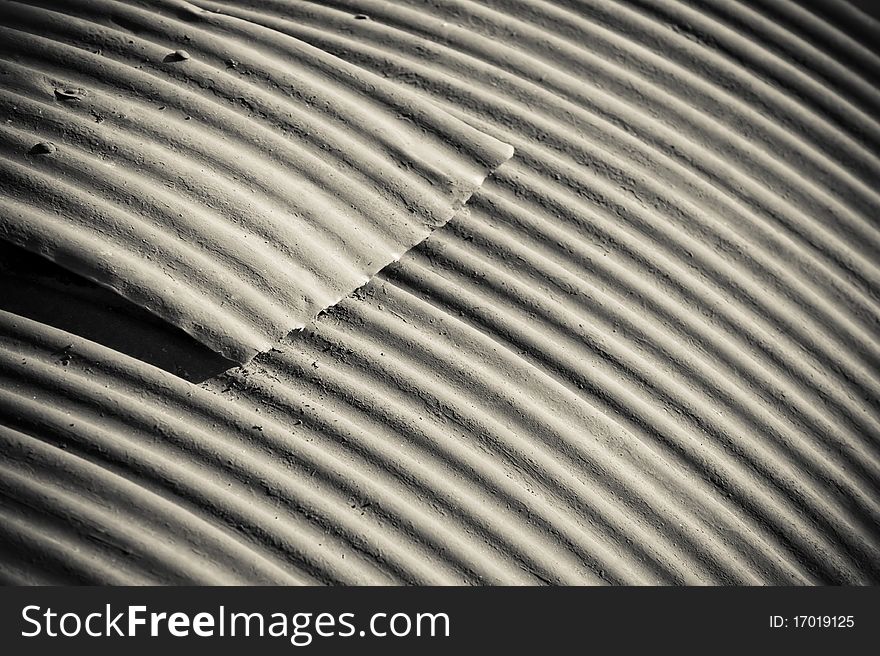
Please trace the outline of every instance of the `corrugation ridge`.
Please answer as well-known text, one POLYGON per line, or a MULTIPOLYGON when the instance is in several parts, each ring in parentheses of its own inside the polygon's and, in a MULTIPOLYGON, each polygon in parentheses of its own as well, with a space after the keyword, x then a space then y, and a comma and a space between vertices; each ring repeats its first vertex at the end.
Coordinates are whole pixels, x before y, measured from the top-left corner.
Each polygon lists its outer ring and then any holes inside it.
MULTIPOLYGON (((697 8, 692 0, 688 0, 687 6, 724 21, 738 33, 748 32, 750 41, 760 39, 763 47, 771 49, 781 58, 790 57, 792 64, 801 67, 808 75, 819 76, 821 83, 834 88, 836 93, 848 93, 851 100, 861 103, 863 113, 870 115, 880 103, 880 96, 875 81, 880 69, 880 59, 864 52, 854 44, 842 49, 838 57, 822 49, 795 18, 773 7, 772 3, 753 5, 746 3, 701 2, 697 8), (854 69, 843 62, 861 59, 863 68, 854 69), (869 74, 870 68, 874 69, 873 74, 869 74)), ((827 39, 822 45, 827 46, 827 39)))
MULTIPOLYGON (((280 246, 275 240, 284 233, 272 233, 277 227, 269 225, 234 225, 206 210, 198 197, 184 189, 176 188, 176 195, 160 187, 162 180, 160 173, 151 163, 139 162, 141 176, 136 180, 128 179, 111 170, 100 159, 89 154, 85 146, 68 142, 63 152, 73 157, 71 164, 54 158, 50 169, 39 158, 29 158, 28 165, 72 177, 80 188, 91 187, 90 192, 125 199, 128 203, 140 205, 146 219, 159 225, 175 220, 175 229, 179 235, 192 234, 200 224, 210 225, 212 230, 239 239, 256 238, 248 242, 248 256, 264 264, 270 263, 272 257, 305 258, 309 252, 301 247, 296 253, 280 246), (174 200, 184 211, 173 216, 163 216, 174 200), (149 211, 158 213, 158 221, 149 211)), ((102 147, 116 146, 125 145, 130 154, 143 157, 149 146, 134 142, 126 143, 125 135, 118 133, 106 136, 95 132, 84 120, 71 118, 38 98, 3 90, 0 100, 6 107, 39 113, 43 135, 52 137, 64 130, 69 141, 74 131, 92 146, 99 142, 102 147)), ((289 283, 290 272, 257 271, 262 289, 282 296, 290 293, 283 283, 289 283), (270 274, 287 276, 273 286, 265 277, 270 274)), ((216 253, 241 270, 247 264, 230 258, 242 258, 242 254, 222 252, 216 239, 212 235, 206 243, 188 244, 190 248, 206 249, 212 247, 216 253)), ((8 142, 10 148, 21 149, 26 142, 23 131, 5 125, 3 130, 15 136, 17 143, 8 142)), ((186 166, 174 167, 167 162, 163 168, 183 177, 187 167, 197 164, 178 152, 178 157, 186 162, 186 166)), ((298 262, 291 265, 298 276, 311 276, 310 282, 317 286, 320 282, 312 271, 298 262)), ((320 242, 303 234, 300 238, 315 247, 336 253, 329 242, 320 242)), ((235 196, 215 186, 212 190, 225 202, 231 202, 235 196)), ((232 178, 223 183, 244 196, 245 188, 236 188, 232 178)), ((349 265, 346 271, 347 279, 355 280, 358 275, 349 265)), ((250 201, 258 207, 264 204, 257 201, 250 201)), ((168 133, 168 142, 174 139, 168 133)))
MULTIPOLYGON (((155 558, 155 566, 183 565, 178 574, 182 582, 245 583, 300 582, 307 579, 292 577, 289 572, 275 564, 263 560, 251 550, 186 510, 71 451, 69 445, 60 437, 54 444, 32 436, 5 430, 5 454, 27 470, 33 478, 39 469, 42 487, 52 488, 55 483, 63 484, 64 494, 89 500, 92 505, 100 504, 101 498, 113 498, 119 507, 138 508, 137 515, 130 513, 129 526, 143 525, 149 533, 144 552, 135 559, 139 566, 155 558), (194 561, 187 567, 187 559, 194 561)), ((104 532, 113 533, 112 517, 104 520, 104 532)), ((168 577, 159 570, 153 576, 153 582, 161 582, 168 577)), ((121 561, 116 564, 122 571, 129 563, 121 561)), ((56 504, 51 504, 53 512, 57 513, 56 504)))
MULTIPOLYGON (((113 402, 118 403, 119 401, 116 394, 112 394, 112 401, 109 399, 102 404, 103 406, 107 403, 113 402)), ((127 427, 128 431, 137 424, 132 424, 131 420, 129 417, 124 425, 127 427)), ((82 395, 82 386, 77 384, 76 389, 81 391, 77 393, 82 395)), ((29 364, 29 370, 32 375, 34 364, 29 364)), ((89 427, 89 432, 92 433, 95 431, 95 427, 89 427)), ((54 366, 56 370, 57 369, 61 368, 61 365, 56 363, 54 366)), ((84 419, 81 415, 78 419, 78 423, 82 422, 84 419)), ((88 370, 92 371, 92 375, 94 375, 94 368, 90 366, 88 370)), ((77 354, 81 350, 78 344, 76 348, 77 354)), ((77 357, 83 357, 78 355, 77 357)), ((30 397, 30 395, 32 394, 28 393, 30 397)), ((117 384, 118 387, 118 381, 117 384)), ((265 419, 264 422, 265 425, 265 419)), ((166 437, 167 440, 167 434, 166 437)), ((35 415, 38 416, 40 415, 35 415)))
POLYGON ((537 194, 559 198, 571 197, 573 186, 579 198, 566 202, 580 204, 592 200, 595 207, 590 213, 597 230, 617 242, 634 244, 634 252, 657 252, 655 257, 662 265, 658 267, 671 276, 675 266, 699 267, 702 276, 721 292, 726 292, 746 306, 761 308, 765 314, 777 321, 784 321, 780 311, 761 306, 760 286, 765 286, 772 274, 790 278, 785 286, 776 284, 781 289, 785 289, 787 298, 779 299, 789 317, 805 317, 817 332, 824 332, 845 348, 852 349, 870 365, 875 363, 880 355, 880 342, 876 336, 853 324, 848 314, 828 310, 830 303, 822 302, 822 295, 809 289, 802 291, 805 286, 778 269, 769 275, 762 260, 771 260, 758 249, 756 256, 741 255, 745 263, 727 262, 713 247, 729 245, 736 249, 742 249, 744 244, 736 242, 728 230, 701 225, 708 235, 692 235, 687 228, 688 223, 697 223, 704 209, 659 196, 662 191, 653 182, 639 181, 640 190, 651 192, 655 190, 667 213, 667 222, 652 221, 649 202, 653 200, 636 198, 608 182, 583 173, 571 163, 542 149, 519 144, 521 152, 515 165, 499 172, 495 179, 502 183, 524 174, 531 176, 533 187, 546 186, 537 194), (652 244, 652 248, 637 247, 645 241, 652 244), (568 186, 558 192, 552 188, 561 184, 568 186), (545 179, 546 174, 554 174, 555 181, 545 179))
MULTIPOLYGON (((10 195, 1 201, 4 237, 30 250, 36 251, 88 278, 94 279, 160 314, 176 304, 182 308, 214 296, 219 307, 223 304, 223 292, 211 284, 230 270, 184 241, 162 233, 132 211, 122 212, 111 202, 83 191, 73 184, 0 157, 0 170, 4 175, 2 189, 10 195), (189 270, 205 288, 216 290, 210 296, 180 283, 169 273, 163 271, 164 295, 155 303, 143 299, 137 291, 149 285, 149 278, 154 275, 152 257, 161 249, 165 251, 167 268, 178 273, 189 270), (78 254, 118 248, 125 250, 130 256, 123 267, 110 261, 81 265, 78 254), (70 214, 78 213, 76 221, 58 223, 54 206, 57 198, 63 198, 70 214), (33 199, 27 202, 13 197, 24 190, 31 193, 33 199)), ((249 338, 259 336, 259 329, 250 320, 261 308, 261 303, 268 295, 249 286, 242 307, 226 308, 228 323, 249 338)), ((284 311, 275 304, 265 302, 276 314, 284 311)))
MULTIPOLYGON (((465 113, 467 112, 463 111, 459 114, 462 115, 467 114, 465 113)), ((417 289, 419 288, 419 285, 417 285, 413 286, 417 289)), ((517 144, 520 146, 523 144, 517 144)), ((520 154, 524 154, 522 152, 522 150, 520 154)), ((435 262, 436 262, 436 260, 432 260, 435 262)), ((863 556, 864 556, 864 554, 860 554, 863 556)), ((429 244, 432 242, 428 242, 429 244)), ((470 273, 474 273, 473 271, 470 273)), ((485 127, 484 125, 483 127, 485 127)), ((499 314, 498 316, 500 316, 499 314)), ((503 172, 503 169, 502 170, 503 172)), ((461 312, 461 309, 460 310, 461 312)))
MULTIPOLYGON (((845 342, 819 324, 816 328, 825 333, 824 337, 839 343, 830 351, 777 310, 760 300, 763 295, 758 284, 735 270, 724 276, 723 270, 732 266, 721 267, 707 262, 706 249, 698 242, 691 240, 685 247, 674 242, 671 247, 655 239, 646 242, 621 230, 620 214, 600 209, 603 197, 599 196, 591 209, 580 199, 573 202, 571 191, 556 185, 537 185, 525 188, 517 176, 506 176, 502 170, 497 177, 505 192, 536 203, 546 211, 551 208, 558 216, 579 217, 585 211, 590 220, 576 219, 579 228, 613 251, 619 251, 651 276, 659 275, 663 283, 677 289, 676 293, 693 299, 697 306, 704 306, 713 313, 727 313, 733 300, 742 306, 738 313, 731 312, 731 322, 745 324, 752 330, 759 328, 778 339, 789 342, 794 353, 800 352, 800 360, 814 358, 843 384, 855 390, 861 388, 878 389, 878 379, 874 372, 849 353, 853 343, 845 342), (696 269, 692 261, 692 254, 698 248, 704 252, 703 263, 708 263, 710 269, 721 269, 722 275, 710 286, 698 276, 692 274, 696 269), (840 371, 838 358, 848 361, 849 370, 840 371), (802 352, 804 345, 810 345, 809 355, 802 352), (786 331, 792 331, 798 340, 791 339, 786 331)), ((663 226, 643 216, 638 227, 643 232, 663 232, 663 226)), ((806 318, 801 310, 788 303, 786 310, 806 318)), ((774 304, 783 302, 782 296, 773 298, 774 304)))
POLYGON ((27 475, 0 465, 0 475, 7 495, 33 512, 62 518, 65 525, 76 527, 76 532, 87 538, 87 544, 113 564, 120 562, 135 566, 143 571, 143 580, 151 576, 174 584, 191 583, 204 585, 229 583, 225 569, 203 572, 187 566, 185 557, 164 535, 145 532, 131 522, 119 523, 116 513, 109 513, 98 505, 82 498, 77 494, 58 489, 58 472, 67 470, 55 470, 55 477, 37 476, 32 465, 27 469, 27 475))
MULTIPOLYGON (((49 435, 62 433, 69 446, 78 445, 83 454, 183 505, 240 533, 254 546, 288 567, 306 562, 303 573, 323 582, 370 580, 369 568, 362 566, 358 575, 356 563, 344 563, 334 554, 322 554, 311 546, 321 542, 321 534, 306 522, 287 516, 297 526, 278 525, 269 487, 254 488, 254 478, 241 475, 242 462, 253 461, 252 457, 239 454, 233 446, 215 445, 203 429, 196 431, 183 416, 176 425, 156 403, 139 402, 136 395, 114 394, 103 400, 99 390, 107 391, 114 380, 112 376, 101 386, 80 379, 70 393, 77 413, 74 427, 70 427, 61 411, 49 410, 27 398, 2 394, 1 398, 6 399, 5 423, 13 422, 18 430, 31 426, 28 432, 38 431, 49 435), (224 452, 228 460, 216 469, 219 479, 199 474, 209 472, 204 465, 222 458, 224 452), (131 436, 136 427, 142 432, 142 439, 136 443, 131 436), (269 502, 258 503, 259 493, 270 496, 269 502), (87 393, 98 396, 80 400, 76 397, 87 393), (173 446, 183 442, 184 449, 173 446), (174 455, 165 452, 174 448, 174 455)), ((53 365, 35 363, 26 357, 30 376, 40 375, 37 382, 29 387, 30 394, 59 398, 69 384, 53 391, 49 378, 53 365)), ((226 435, 232 444, 243 428, 230 427, 226 435)), ((333 545, 334 537, 324 534, 323 541, 333 545)), ((186 393, 180 393, 180 399, 187 399, 186 393)), ((94 367, 88 367, 93 379, 94 367)), ((75 342, 81 350, 83 342, 75 342)))
MULTIPOLYGON (((387 138, 372 125, 363 126, 371 140, 366 140, 355 134, 345 134, 340 130, 338 114, 343 113, 340 108, 353 109, 351 101, 343 102, 346 89, 332 90, 339 96, 337 105, 322 107, 337 119, 332 121, 302 110, 298 105, 263 91, 261 87, 250 82, 241 74, 232 77, 227 70, 221 75, 206 81, 200 74, 155 66, 149 58, 146 63, 176 81, 185 83, 188 88, 202 92, 212 111, 216 111, 217 99, 237 100, 252 110, 263 110, 265 119, 277 123, 276 127, 297 126, 297 136, 302 140, 295 152, 302 157, 307 153, 310 158, 299 170, 300 175, 316 177, 312 170, 327 167, 325 159, 333 158, 336 167, 346 168, 349 175, 365 177, 375 184, 377 177, 373 168, 378 164, 384 173, 384 181, 392 192, 400 196, 403 185, 398 178, 400 171, 382 165, 381 161, 368 146, 381 150, 391 150, 397 157, 402 155, 400 146, 387 138), (340 146, 344 139, 347 146, 361 145, 364 152, 342 154, 340 146), (282 105, 286 116, 271 111, 273 103, 282 105), (345 159, 359 157, 363 161, 352 167, 345 159)), ((114 48, 119 56, 125 56, 125 51, 113 46, 124 36, 128 36, 129 42, 157 52, 159 47, 154 42, 135 35, 127 34, 114 27, 89 22, 61 13, 58 20, 57 36, 62 37, 73 32, 107 49, 114 48), (94 33, 97 28, 111 33, 116 38, 101 38, 101 33, 94 33), (77 33, 75 26, 81 27, 77 33)), ((251 42, 248 53, 260 61, 272 62, 271 69, 251 64, 255 71, 267 76, 269 82, 278 85, 282 77, 291 75, 278 66, 277 58, 272 58, 255 49, 251 42)), ((295 90, 299 95, 309 98, 309 91, 331 92, 327 87, 305 74, 298 82, 307 88, 301 89, 286 83, 285 90, 295 90)), ((217 62, 222 58, 217 49, 206 46, 203 52, 195 41, 190 47, 193 53, 203 54, 217 62)), ((437 170, 424 166, 419 167, 420 160, 408 163, 422 172, 436 178, 440 174, 437 170)), ((148 29, 152 14, 147 13, 135 27, 143 30, 148 29)), ((187 67, 204 69, 206 74, 218 72, 209 66, 193 61, 187 67)), ((373 124, 386 127, 389 122, 386 117, 375 117, 373 124)), ((106 6, 124 10, 131 9, 115 2, 109 2, 106 6)), ((345 187, 337 182, 332 188, 335 193, 344 193, 345 187)), ((195 28, 209 44, 212 35, 195 28)), ((244 64, 237 63, 234 69, 238 74, 250 72, 240 69, 244 64)), ((46 25, 38 23, 34 28, 46 31, 46 25)), ((325 184, 334 183, 325 176, 320 180, 325 184)), ((96 12, 96 18, 105 19, 103 12, 96 12)), ((419 183, 418 178, 408 180, 408 184, 419 183)), ((71 9, 70 3, 65 3, 62 8, 71 9)), ((410 153, 410 157, 417 157, 421 153, 410 153)), ((141 62, 136 59, 127 66, 141 62)), ((370 99, 363 98, 361 104, 370 99)), ((184 24, 192 31, 192 26, 184 24)), ((358 109, 359 117, 363 110, 358 109)))
MULTIPOLYGON (((741 71, 774 89, 767 94, 781 92, 809 111, 820 116, 836 130, 852 133, 847 136, 856 143, 864 139, 875 139, 869 152, 877 149, 880 126, 875 115, 876 105, 866 110, 857 106, 844 94, 830 92, 832 86, 814 77, 793 62, 791 55, 781 56, 771 50, 760 40, 748 38, 715 17, 709 12, 695 10, 681 0, 627 0, 656 23, 672 23, 675 29, 705 48, 711 47, 713 55, 717 54, 741 71), (704 34, 709 43, 703 41, 704 34)), ((804 52, 802 47, 796 53, 804 52)))
MULTIPOLYGON (((567 38, 558 37, 558 41, 570 48, 583 51, 584 36, 591 36, 591 49, 601 51, 601 60, 620 69, 637 71, 636 78, 661 89, 670 100, 679 101, 685 96, 703 114, 718 120, 726 110, 736 108, 747 118, 738 125, 730 125, 729 129, 736 135, 745 127, 753 138, 756 125, 763 125, 775 131, 776 138, 793 139, 821 161, 843 157, 838 173, 846 178, 854 174, 853 170, 871 166, 875 171, 879 161, 875 150, 866 145, 862 129, 854 135, 846 135, 845 126, 836 125, 819 116, 803 100, 761 79, 737 61, 726 61, 713 42, 721 37, 717 30, 710 30, 711 44, 703 43, 691 33, 688 25, 683 26, 684 34, 621 3, 593 6, 593 16, 609 15, 602 23, 581 18, 571 12, 562 12, 538 0, 526 0, 522 7, 541 7, 540 16, 560 12, 563 20, 553 22, 563 33, 574 27, 574 33, 567 38), (692 90, 713 97, 712 101, 698 106, 692 90), (633 64, 639 61, 652 64, 646 70, 633 64), (801 128, 793 131, 791 124, 802 122, 801 128), (843 147, 832 148, 833 143, 843 140, 843 147), (622 58, 617 52, 622 50, 628 55, 622 58)), ((775 156, 774 142, 770 141, 768 155, 775 156)), ((864 189, 871 189, 870 178, 863 181, 864 189)), ((583 58, 586 53, 582 53, 573 62, 583 58)), ((810 94, 808 100, 814 99, 817 94, 810 94)))
MULTIPOLYGON (((694 151, 694 148, 688 146, 686 141, 684 141, 679 138, 675 146, 676 150, 683 152, 688 154, 690 165, 693 166, 692 158, 695 157, 699 158, 703 157, 707 154, 705 150, 694 151), (695 151, 697 155, 693 155, 695 151)), ((649 139, 656 140, 656 136, 650 136, 654 133, 664 134, 664 139, 671 139, 675 142, 675 138, 671 133, 667 134, 668 129, 658 131, 659 125, 655 125, 649 129, 642 130, 642 134, 647 134, 649 139)), ((638 107, 628 108, 626 116, 627 120, 624 126, 627 130, 633 130, 633 118, 639 115, 640 111, 638 107)), ((544 84, 547 84, 554 74, 553 69, 549 67, 545 67, 544 71, 541 76, 544 80, 544 84)), ((738 174, 735 168, 728 165, 726 173, 731 174, 738 175, 738 174)), ((513 61, 514 54, 509 52, 506 54, 507 58, 504 63, 513 61)), ((637 87, 642 94, 647 89, 647 85, 642 83, 637 87)), ((584 85, 581 81, 578 85, 574 85, 570 88, 579 88, 584 85)), ((587 102, 594 105, 593 99, 586 99, 581 102, 587 102)), ((717 180, 723 180, 725 176, 721 176, 712 181, 717 184, 717 180)), ((588 53, 584 53, 584 57, 592 57, 592 55, 588 53)), ((537 91, 530 94, 536 97, 538 96, 537 91)), ((531 58, 528 65, 532 65, 534 58, 531 58)), ((604 96, 595 96, 599 100, 603 99, 604 96)), ((607 95, 608 91, 606 90, 602 90, 603 94, 607 95)), ((613 117, 614 112, 619 110, 614 110, 610 112, 613 117)), ((640 104, 644 105, 644 99, 642 99, 640 104)), ((725 150, 730 153, 729 146, 725 150)), ((603 114, 608 115, 607 111, 603 112, 603 114)), ((854 244, 858 247, 858 241, 854 244)), ((623 70, 620 74, 624 74, 623 70)), ((620 139, 619 135, 617 138, 620 139)))
MULTIPOLYGON (((380 471, 376 472, 372 475, 374 476, 377 474, 381 476, 382 472, 380 471)), ((353 471, 353 469, 350 469, 354 466, 350 464, 349 465, 349 471, 353 471)), ((314 465, 314 463, 312 463, 310 464, 314 465)), ((129 421, 131 421, 130 419, 129 421)))
POLYGON ((875 35, 880 26, 877 17, 864 9, 865 0, 824 0, 820 3, 813 3, 808 6, 789 0, 779 2, 784 8, 783 16, 795 16, 815 31, 828 33, 850 46, 855 45, 861 51, 873 56, 875 60, 880 59, 880 51, 877 47, 875 35))
POLYGON ((138 571, 136 566, 129 565, 124 575, 112 564, 108 563, 105 554, 95 548, 88 537, 77 531, 77 527, 66 524, 49 526, 30 508, 13 509, 11 500, 5 498, 4 489, 0 488, 0 570, 8 568, 15 570, 13 585, 143 585, 149 583, 149 578, 138 571))
MULTIPOLYGON (((619 251, 643 272, 660 278, 664 287, 673 289, 676 296, 680 294, 692 308, 696 306, 705 315, 726 314, 729 322, 742 324, 742 330, 765 336, 760 342, 787 341, 791 353, 798 354, 801 364, 814 360, 823 368, 831 366, 830 374, 855 391, 862 389, 877 389, 877 378, 869 363, 858 360, 873 352, 853 348, 854 342, 842 340, 824 324, 815 322, 813 328, 819 335, 804 332, 798 325, 801 321, 815 321, 810 315, 786 302, 783 307, 793 315, 782 314, 774 304, 783 304, 783 296, 772 297, 772 303, 760 286, 766 282, 759 279, 753 282, 746 271, 733 271, 716 279, 709 284, 693 273, 696 267, 691 260, 691 249, 698 241, 673 250, 658 245, 657 241, 634 239, 618 229, 619 218, 611 213, 602 223, 598 236, 599 241, 613 252, 619 251), (835 366, 840 358, 852 363, 851 369, 840 371, 835 366), (838 341, 831 350, 825 346, 825 340, 838 341), (810 348, 809 352, 802 351, 807 344, 810 348), (788 336, 789 329, 797 339, 788 336), (603 234, 604 230, 610 230, 610 235, 603 234)), ((546 189, 532 196, 533 200, 567 216, 577 217, 579 203, 569 205, 564 195, 546 189)), ((581 223, 580 228, 592 233, 594 228, 581 223)), ((599 221, 591 211, 593 226, 599 221)), ((709 257, 704 252, 703 263, 709 257)))
MULTIPOLYGON (((568 547, 577 553, 578 559, 564 553, 553 557, 554 568, 549 571, 543 563, 550 550, 558 550, 558 546, 546 541, 553 538, 571 546, 579 541, 563 535, 570 530, 567 520, 548 521, 529 511, 527 524, 513 524, 503 532, 491 525, 501 522, 500 513, 511 513, 510 507, 529 509, 528 498, 517 494, 518 490, 505 483, 504 476, 491 462, 481 462, 482 467, 448 455, 449 447, 444 446, 439 458, 433 451, 418 454, 441 466, 453 467, 467 479, 438 480, 436 471, 424 472, 424 463, 403 473, 391 458, 401 458, 399 445, 389 452, 373 442, 368 452, 361 443, 369 434, 363 425, 365 417, 373 430, 396 430, 410 439, 416 438, 396 416, 381 415, 376 404, 367 409, 359 402, 357 410, 360 421, 356 423, 341 410, 330 410, 325 417, 321 407, 309 406, 309 418, 303 422, 315 439, 323 440, 322 449, 335 450, 334 439, 366 460, 386 467, 384 472, 400 476, 404 484, 418 494, 421 501, 431 500, 432 505, 440 504, 450 509, 451 516, 445 516, 444 521, 462 522, 474 536, 491 542, 495 551, 494 562, 486 563, 481 574, 482 582, 509 582, 517 580, 509 575, 506 579, 493 578, 492 571, 508 564, 501 561, 500 554, 504 553, 538 581, 571 583, 584 580, 584 563, 595 564, 598 557, 576 546, 568 547), (499 499, 505 502, 506 508, 492 505, 499 499), (423 473, 424 479, 415 479, 415 473, 423 473), (361 435, 357 440, 352 435, 356 429, 361 435), (486 488, 472 493, 471 487, 486 488), (478 510, 484 505, 493 512, 478 510), (485 480, 491 481, 494 486, 486 485, 485 480)), ((250 374, 245 381, 221 379, 218 383, 234 385, 250 407, 272 408, 273 413, 286 411, 298 417, 286 390, 270 389, 250 374)), ((333 380, 322 380, 320 386, 322 393, 336 393, 333 380)), ((293 363, 284 362, 287 377, 305 370, 293 363)), ((596 566, 590 580, 597 582, 606 576, 601 566, 596 566)), ((272 370, 263 372, 273 381, 281 382, 272 370)), ((379 402, 387 401, 391 398, 373 390, 379 402)), ((431 448, 439 449, 439 439, 431 448)), ((431 438, 440 437, 428 431, 431 438)))
MULTIPOLYGON (((1 393, 0 398, 6 423, 16 429, 41 434, 46 442, 63 442, 85 459, 128 479, 201 515, 208 520, 226 524, 227 528, 243 534, 245 539, 258 544, 257 562, 265 558, 288 570, 293 570, 304 580, 323 583, 349 580, 344 569, 336 568, 331 574, 327 565, 306 552, 296 540, 282 534, 281 538, 263 528, 270 525, 275 516, 267 516, 265 509, 248 506, 251 514, 241 512, 246 507, 224 491, 218 494, 217 486, 196 476, 196 482, 186 485, 171 478, 175 473, 192 471, 192 467, 173 462, 156 452, 148 459, 143 455, 144 447, 122 438, 127 435, 123 429, 102 428, 83 414, 73 415, 77 429, 71 430, 65 422, 69 417, 50 413, 44 418, 40 413, 40 406, 25 398, 1 393), (114 442, 121 442, 124 450, 114 442), (259 525, 260 520, 267 523, 263 526, 259 525)), ((158 426, 152 440, 166 438, 169 433, 158 426)), ((239 486, 239 492, 243 498, 249 491, 239 486)), ((274 582, 283 581, 279 576, 274 582)))
MULTIPOLYGON (((162 170, 167 171, 174 163, 162 159, 163 149, 154 145, 134 142, 124 152, 120 152, 119 146, 126 143, 125 135, 115 131, 106 136, 92 129, 85 122, 75 118, 62 120, 63 114, 53 110, 51 106, 33 99, 14 94, 15 102, 33 102, 32 107, 40 112, 42 130, 51 127, 53 131, 48 136, 64 133, 68 141, 74 137, 73 130, 81 143, 74 152, 85 158, 85 147, 98 143, 108 148, 112 146, 116 156, 125 155, 128 160, 137 163, 142 177, 154 180, 158 187, 162 181, 162 170), (144 153, 155 150, 156 162, 150 162, 143 159, 144 153)), ((245 239, 252 234, 262 240, 266 245, 281 250, 284 257, 290 260, 298 260, 290 265, 297 269, 298 274, 315 276, 308 269, 298 265, 298 261, 309 258, 311 250, 318 250, 341 256, 339 239, 334 243, 317 235, 304 234, 302 229, 297 237, 311 245, 311 249, 299 247, 292 251, 286 243, 294 233, 283 226, 270 224, 264 221, 260 225, 244 226, 228 226, 242 231, 245 239)), ((200 196, 195 189, 176 186, 177 196, 184 194, 192 198, 192 203, 186 205, 182 216, 174 217, 188 222, 190 213, 203 217, 214 225, 221 222, 216 220, 199 204, 205 200, 206 194, 200 196)), ((275 198, 282 203, 288 201, 280 191, 282 177, 276 180, 279 184, 268 188, 260 182, 259 176, 247 175, 247 181, 270 198, 275 198)), ((246 151, 246 144, 238 144, 238 157, 246 159, 248 169, 258 171, 264 178, 268 178, 269 168, 246 151)), ((252 218, 256 221, 272 211, 270 207, 259 199, 249 199, 248 204, 235 209, 236 213, 252 211, 255 206, 261 210, 252 218)), ((214 184, 210 189, 210 197, 223 200, 224 208, 234 207, 235 195, 214 184)), ((163 140, 176 146, 177 158, 185 159, 179 149, 186 146, 179 141, 172 130, 162 133, 163 140)), ((108 190, 137 202, 147 203, 149 197, 146 193, 138 199, 128 191, 116 187, 108 190)), ((223 180, 223 185, 242 196, 247 196, 246 187, 240 187, 236 181, 229 177, 223 180)), ((347 271, 346 280, 358 281, 362 278, 348 263, 340 262, 339 268, 347 271)), ((182 180, 186 178, 186 165, 173 168, 173 174, 182 180)), ((204 154, 207 162, 219 166, 222 161, 204 154)), ((126 128, 134 132, 140 127, 125 119, 126 128)), ((139 187, 138 181, 126 180, 126 187, 139 187)), ((277 285, 273 291, 282 295, 290 293, 277 285)), ((170 193, 158 188, 154 193, 163 196, 170 193)), ((107 184, 93 179, 91 184, 107 184)), ((100 159, 92 158, 96 165, 100 165, 100 159)), ((180 234, 183 227, 179 225, 175 228, 180 234)), ((342 238, 354 236, 342 234, 342 238)), ((37 165, 32 157, 31 164, 37 165)), ((228 173, 235 174, 231 168, 228 173)))

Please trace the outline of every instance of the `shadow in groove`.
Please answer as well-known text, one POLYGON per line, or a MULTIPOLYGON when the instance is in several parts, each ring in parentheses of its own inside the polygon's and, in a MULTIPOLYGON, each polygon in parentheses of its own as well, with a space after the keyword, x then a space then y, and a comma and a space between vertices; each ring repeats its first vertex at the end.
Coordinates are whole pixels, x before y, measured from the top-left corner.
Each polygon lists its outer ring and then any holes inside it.
POLYGON ((173 326, 114 292, 63 268, 48 259, 0 240, 0 309, 64 330, 156 366, 193 383, 201 382, 237 365, 203 345, 185 332, 173 326))

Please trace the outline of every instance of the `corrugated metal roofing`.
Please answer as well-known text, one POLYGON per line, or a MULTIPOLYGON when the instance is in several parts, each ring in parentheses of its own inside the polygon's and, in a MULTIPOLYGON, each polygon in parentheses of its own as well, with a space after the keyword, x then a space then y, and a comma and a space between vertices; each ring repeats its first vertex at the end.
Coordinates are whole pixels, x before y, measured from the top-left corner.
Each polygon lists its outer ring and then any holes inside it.
POLYGON ((449 219, 493 168, 510 156, 511 148, 463 123, 413 93, 291 37, 178 1, 131 3, 83 1, 53 3, 4 3, 0 9, 0 113, 0 236, 110 288, 179 327, 233 361, 243 363, 342 298, 449 219))
POLYGON ((254 581, 346 583, 880 583, 880 232, 878 226, 880 163, 880 23, 841 2, 674 0, 585 1, 305 2, 277 0, 251 13, 242 2, 223 4, 223 10, 301 39, 407 87, 517 151, 471 198, 468 209, 314 322, 241 368, 196 386, 72 336, 8 315, 2 316, 1 411, 10 461, 2 473, 7 553, 2 571, 7 581, 254 581), (179 538, 166 528, 155 545, 204 542, 206 551, 175 558, 151 552, 150 530, 176 522, 194 527, 179 538), (131 512, 127 501, 109 502, 127 521, 101 514, 109 500, 127 481, 153 500, 150 513, 131 512))

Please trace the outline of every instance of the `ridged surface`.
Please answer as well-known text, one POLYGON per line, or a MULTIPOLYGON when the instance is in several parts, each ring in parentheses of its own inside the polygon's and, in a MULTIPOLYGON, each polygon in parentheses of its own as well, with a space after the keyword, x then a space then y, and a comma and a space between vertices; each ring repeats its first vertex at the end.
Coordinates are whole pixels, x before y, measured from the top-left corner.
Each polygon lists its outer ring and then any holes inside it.
POLYGON ((512 150, 405 90, 286 35, 173 0, 124 3, 105 0, 0 4, 0 192, 0 236, 112 289, 177 326, 236 363, 243 363, 363 284, 368 278, 447 221, 493 168, 510 156, 512 150))
POLYGON ((3 414, 14 465, 4 469, 10 551, 3 572, 8 580, 202 580, 206 577, 311 582, 527 583, 880 583, 880 310, 878 306, 880 137, 878 22, 844 2, 634 0, 626 2, 470 2, 200 3, 286 33, 408 87, 516 150, 450 223, 312 324, 244 367, 196 387, 96 346, 75 342, 72 358, 62 358, 72 337, 8 315, 4 319, 3 414), (209 545, 197 554, 148 560, 123 554, 148 550, 145 524, 173 510, 197 517, 186 524, 209 545), (149 515, 107 498, 67 510, 83 488, 118 485, 112 473, 169 504, 149 515), (121 552, 108 572, 89 564, 121 552), (100 516, 108 503, 126 522, 100 516), (47 481, 44 496, 36 496, 34 480, 47 481))
POLYGON ((112 291, 77 275, 47 259, 6 242, 0 241, 0 309, 80 336, 159 367, 192 382, 202 382, 236 365, 206 347, 187 334, 112 291))

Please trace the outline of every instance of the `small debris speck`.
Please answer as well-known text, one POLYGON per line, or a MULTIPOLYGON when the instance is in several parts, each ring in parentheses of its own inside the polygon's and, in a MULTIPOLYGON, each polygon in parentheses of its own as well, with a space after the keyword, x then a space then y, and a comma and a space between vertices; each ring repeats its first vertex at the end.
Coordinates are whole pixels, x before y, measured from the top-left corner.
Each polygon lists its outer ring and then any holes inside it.
POLYGON ((78 102, 82 100, 83 96, 82 92, 75 89, 55 89, 54 92, 55 98, 60 101, 69 102, 78 102))
POLYGON ((47 142, 41 142, 36 144, 30 149, 29 154, 36 155, 46 155, 55 153, 58 150, 54 144, 47 142))
POLYGON ((369 20, 369 16, 365 14, 357 14, 353 16, 355 20, 369 20))
POLYGON ((184 50, 177 50, 170 53, 164 57, 163 62, 178 62, 188 60, 191 58, 189 53, 184 50))

